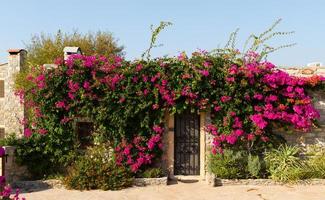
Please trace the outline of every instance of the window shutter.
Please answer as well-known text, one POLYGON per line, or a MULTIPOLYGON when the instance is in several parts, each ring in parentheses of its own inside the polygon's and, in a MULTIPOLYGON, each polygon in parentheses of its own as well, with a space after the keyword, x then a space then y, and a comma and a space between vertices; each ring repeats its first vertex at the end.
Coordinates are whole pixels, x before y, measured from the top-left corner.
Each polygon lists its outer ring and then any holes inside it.
POLYGON ((5 138, 5 128, 0 128, 0 138, 5 138))
POLYGON ((91 122, 77 122, 77 133, 79 141, 81 146, 79 147, 83 148, 87 148, 86 147, 91 145, 91 136, 94 130, 94 124, 91 122))
POLYGON ((4 90, 4 80, 0 80, 0 98, 3 98, 4 96, 5 91, 4 90))

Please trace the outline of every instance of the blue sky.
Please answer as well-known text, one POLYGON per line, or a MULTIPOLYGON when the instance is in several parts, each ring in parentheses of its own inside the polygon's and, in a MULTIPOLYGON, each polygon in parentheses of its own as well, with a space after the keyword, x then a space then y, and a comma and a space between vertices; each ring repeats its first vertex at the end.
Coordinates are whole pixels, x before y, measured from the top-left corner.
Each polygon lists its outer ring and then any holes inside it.
POLYGON ((225 44, 231 32, 240 27, 238 42, 239 50, 249 34, 262 32, 278 18, 284 19, 277 30, 284 31, 297 31, 294 35, 274 40, 269 43, 275 45, 297 42, 296 46, 276 52, 268 59, 278 65, 301 66, 310 62, 319 61, 325 63, 325 1, 319 0, 232 0, 197 1, 193 0, 122 0, 118 1, 100 0, 85 1, 69 0, 55 0, 47 1, 36 0, 18 1, 0 1, 0 62, 5 62, 7 55, 6 49, 24 47, 24 43, 28 43, 33 34, 42 33, 55 33, 59 28, 66 33, 76 29, 82 32, 95 31, 99 30, 112 32, 121 45, 125 45, 126 59, 138 58, 149 45, 150 31, 150 24, 156 25, 161 21, 171 21, 174 25, 168 28, 160 35, 159 40, 164 46, 153 50, 152 56, 175 55, 182 51, 191 52, 198 48, 209 50, 225 44))

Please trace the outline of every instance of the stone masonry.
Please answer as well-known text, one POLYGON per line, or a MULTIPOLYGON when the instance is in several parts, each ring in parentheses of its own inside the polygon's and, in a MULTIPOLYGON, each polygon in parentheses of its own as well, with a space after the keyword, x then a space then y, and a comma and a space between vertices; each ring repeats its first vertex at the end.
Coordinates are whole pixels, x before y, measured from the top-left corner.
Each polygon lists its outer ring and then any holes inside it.
POLYGON ((8 51, 9 55, 8 59, 8 63, 0 65, 0 80, 4 80, 4 97, 0 97, 0 128, 3 128, 6 136, 12 133, 14 133, 19 136, 21 136, 23 132, 23 127, 20 123, 24 116, 24 109, 20 102, 18 97, 14 93, 14 78, 16 73, 20 71, 23 67, 25 57, 27 53, 24 49, 10 49, 8 51))

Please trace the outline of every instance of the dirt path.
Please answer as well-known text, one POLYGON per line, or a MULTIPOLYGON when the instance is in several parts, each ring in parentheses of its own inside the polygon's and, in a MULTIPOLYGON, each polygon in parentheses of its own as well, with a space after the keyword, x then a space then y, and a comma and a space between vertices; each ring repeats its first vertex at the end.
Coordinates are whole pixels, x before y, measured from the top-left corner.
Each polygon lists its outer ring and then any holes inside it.
POLYGON ((238 200, 301 200, 325 200, 325 186, 244 186, 231 186, 213 187, 209 186, 204 183, 177 183, 179 184, 164 186, 158 186, 136 187, 126 189, 119 191, 103 191, 97 190, 80 192, 82 191, 77 191, 61 189, 51 189, 29 193, 24 193, 21 195, 25 197, 29 200, 107 200, 211 200, 238 200))

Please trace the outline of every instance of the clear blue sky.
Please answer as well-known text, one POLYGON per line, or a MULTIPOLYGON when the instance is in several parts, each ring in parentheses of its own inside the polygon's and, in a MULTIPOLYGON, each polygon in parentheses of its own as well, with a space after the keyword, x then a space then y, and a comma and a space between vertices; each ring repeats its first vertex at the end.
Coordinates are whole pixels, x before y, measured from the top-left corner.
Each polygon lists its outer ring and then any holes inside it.
POLYGON ((24 43, 28 42, 33 34, 42 32, 47 33, 54 33, 59 29, 67 32, 77 29, 82 32, 95 31, 99 30, 111 31, 118 40, 120 44, 125 46, 126 58, 131 59, 138 57, 148 47, 150 35, 150 24, 157 24, 161 21, 169 21, 175 24, 160 35, 159 42, 164 44, 164 46, 153 50, 153 56, 174 55, 183 50, 189 53, 199 48, 209 50, 225 44, 230 33, 240 27, 239 38, 239 48, 251 33, 261 33, 278 18, 283 18, 283 21, 277 29, 281 31, 297 31, 294 35, 272 42, 272 44, 279 44, 297 42, 298 44, 294 47, 276 52, 268 58, 277 65, 300 66, 309 62, 318 61, 325 63, 325 1, 319 0, 220 0, 201 1, 195 0, 122 0, 118 1, 100 0, 83 1, 71 0, 53 0, 49 1, 39 0, 17 1, 14 1, 0 1, 0 62, 6 62, 6 49, 24 47, 24 43))

